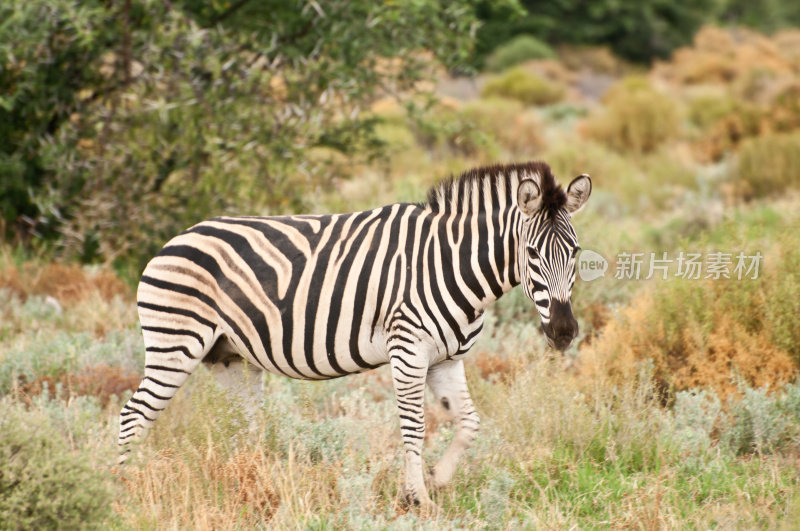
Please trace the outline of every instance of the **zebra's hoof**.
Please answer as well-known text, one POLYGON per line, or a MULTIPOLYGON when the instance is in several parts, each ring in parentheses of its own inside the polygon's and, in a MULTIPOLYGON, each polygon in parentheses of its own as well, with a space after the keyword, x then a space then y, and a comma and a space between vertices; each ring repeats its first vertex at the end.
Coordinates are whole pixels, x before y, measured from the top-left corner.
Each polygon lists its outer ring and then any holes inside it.
POLYGON ((422 500, 410 493, 405 493, 403 500, 404 507, 416 513, 421 517, 426 518, 437 518, 442 515, 442 510, 432 501, 430 499, 422 500))

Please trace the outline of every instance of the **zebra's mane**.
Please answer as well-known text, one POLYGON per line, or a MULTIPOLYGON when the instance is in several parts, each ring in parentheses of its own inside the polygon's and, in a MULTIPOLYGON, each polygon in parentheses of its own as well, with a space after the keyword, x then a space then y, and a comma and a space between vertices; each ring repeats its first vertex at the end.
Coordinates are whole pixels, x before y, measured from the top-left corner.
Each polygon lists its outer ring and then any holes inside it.
MULTIPOLYGON (((552 220, 558 211, 566 205, 566 194, 562 188, 556 181, 549 166, 545 162, 535 161, 526 163, 506 164, 499 164, 471 169, 456 177, 452 175, 431 187, 428 193, 426 202, 421 205, 434 211, 445 212, 452 210, 454 204, 459 205, 470 204, 473 193, 483 194, 485 189, 482 185, 486 180, 490 180, 492 186, 496 188, 502 180, 506 191, 510 191, 511 177, 515 172, 519 182, 527 178, 532 179, 539 185, 542 195, 542 208, 552 220)), ((482 205, 484 201, 478 201, 482 205)))

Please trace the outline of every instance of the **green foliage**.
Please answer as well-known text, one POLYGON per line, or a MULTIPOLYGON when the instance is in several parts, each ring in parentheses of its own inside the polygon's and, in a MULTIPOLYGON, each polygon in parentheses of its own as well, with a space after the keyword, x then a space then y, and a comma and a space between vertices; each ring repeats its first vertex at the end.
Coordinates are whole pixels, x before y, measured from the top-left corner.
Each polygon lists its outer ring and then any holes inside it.
POLYGON ((55 3, 38 0, 4 6, 4 20, 14 21, 0 27, 0 63, 13 65, 2 72, 11 91, 3 95, 0 164, 10 192, 2 201, 7 223, 25 219, 33 232, 59 227, 63 252, 86 260, 132 259, 141 266, 171 235, 211 214, 300 211, 309 192, 327 186, 336 172, 329 159, 308 156, 313 149, 328 148, 359 160, 377 156, 383 145, 374 134, 375 118, 362 111, 388 86, 398 91, 413 90, 416 82, 427 76, 431 58, 420 51, 427 50, 453 68, 463 63, 470 49, 471 10, 467 2, 424 1, 411 3, 327 2, 324 7, 298 2, 183 3, 171 6, 157 0, 135 0, 121 8, 101 3, 76 6, 66 0, 55 3))
POLYGON ((114 82, 103 75, 100 57, 104 51, 121 44, 119 37, 120 19, 98 1, 76 2, 69 0, 5 2, 0 6, 0 71, 0 163, 0 211, 3 221, 10 224, 18 222, 35 223, 39 231, 52 231, 51 226, 37 222, 35 218, 51 214, 39 208, 37 197, 31 197, 31 191, 39 190, 45 184, 46 172, 40 155, 41 143, 56 133, 59 127, 71 114, 80 112, 88 106, 96 94, 102 94, 111 88, 114 82), (80 92, 88 86, 94 87, 93 92, 80 92))
POLYGON ((69 435, 60 430, 64 426, 45 409, 36 408, 29 410, 21 404, 4 398, 0 403, 0 459, 3 468, 0 474, 0 529, 101 528, 109 515, 112 493, 110 475, 98 467, 96 456, 89 447, 76 448, 69 435))
POLYGON ((564 88, 555 82, 546 80, 535 74, 528 72, 520 67, 515 67, 487 81, 481 92, 482 97, 502 97, 516 100, 528 105, 547 105, 560 101, 564 95, 564 88))
POLYGON ((505 44, 496 48, 486 60, 486 65, 489 70, 497 72, 507 69, 529 60, 538 59, 551 58, 555 57, 555 53, 549 45, 530 35, 519 35, 505 44))
POLYGON ((530 34, 550 44, 609 44, 618 55, 634 61, 647 62, 656 57, 665 57, 675 48, 689 43, 694 34, 701 24, 714 20, 719 6, 718 0, 703 0, 696 2, 673 2, 669 0, 607 0, 595 1, 588 5, 581 0, 565 0, 557 2, 539 2, 532 0, 521 0, 522 12, 506 6, 493 7, 491 2, 483 2, 477 13, 484 22, 478 33, 478 43, 476 48, 479 53, 487 53, 517 34, 530 34))
POLYGON ((761 32, 768 33, 784 28, 800 25, 800 7, 797 3, 780 0, 759 0, 755 1, 741 0, 723 0, 721 3, 723 7, 719 17, 722 21, 735 24, 740 24, 751 27, 761 32))
POLYGON ((770 394, 766 388, 753 389, 748 386, 742 386, 743 398, 739 401, 734 402, 728 415, 727 424, 721 435, 721 441, 737 455, 752 453, 765 454, 796 447, 800 433, 800 409, 798 408, 800 395, 800 382, 788 385, 778 391, 770 394))
POLYGON ((784 194, 787 190, 800 188, 800 133, 791 133, 789 134, 774 134, 753 138, 744 142, 740 152, 737 170, 735 174, 741 184, 745 187, 740 193, 746 197, 778 196, 784 194))
POLYGON ((676 393, 672 411, 668 413, 667 421, 665 425, 664 433, 671 443, 675 445, 675 449, 685 455, 684 469, 688 471, 700 471, 708 462, 714 441, 713 437, 719 421, 722 410, 722 403, 717 395, 702 388, 702 390, 681 391, 676 393))

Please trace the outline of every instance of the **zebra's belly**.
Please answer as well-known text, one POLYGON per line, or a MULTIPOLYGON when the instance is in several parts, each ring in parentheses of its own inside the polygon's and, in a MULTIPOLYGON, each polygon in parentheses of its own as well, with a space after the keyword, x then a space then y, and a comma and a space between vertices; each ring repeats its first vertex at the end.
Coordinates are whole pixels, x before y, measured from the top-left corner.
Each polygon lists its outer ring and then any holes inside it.
POLYGON ((290 331, 281 330, 281 341, 273 341, 270 350, 261 345, 246 346, 233 335, 228 341, 240 355, 254 365, 268 372, 298 379, 328 379, 365 371, 386 364, 389 360, 386 348, 386 333, 379 328, 373 329, 365 326, 360 329, 357 335, 338 331, 330 336, 324 331, 316 330, 311 333, 304 330, 294 334, 290 331), (291 349, 286 349, 283 345, 291 345, 291 349), (287 333, 291 336, 287 339, 287 333))

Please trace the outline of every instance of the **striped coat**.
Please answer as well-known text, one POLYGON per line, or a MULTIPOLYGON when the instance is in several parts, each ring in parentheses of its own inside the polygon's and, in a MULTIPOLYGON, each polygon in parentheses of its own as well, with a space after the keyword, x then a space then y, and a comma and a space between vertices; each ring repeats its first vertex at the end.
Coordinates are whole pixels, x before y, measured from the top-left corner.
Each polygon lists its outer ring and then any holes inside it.
POLYGON ((462 359, 481 332, 485 307, 521 282, 541 314, 544 330, 553 345, 563 349, 578 332, 569 307, 577 239, 568 218, 584 204, 592 189, 587 175, 576 178, 566 192, 556 183, 547 164, 531 163, 477 169, 435 186, 424 204, 400 203, 351 214, 216 218, 199 223, 169 241, 145 269, 136 295, 147 355, 143 383, 120 413, 120 441, 123 461, 130 441, 141 436, 200 362, 227 368, 241 366, 241 360, 266 371, 302 379, 330 379, 391 363, 406 454, 406 489, 410 501, 433 508, 423 481, 421 451, 424 430, 423 407, 424 387, 427 383, 459 424, 454 443, 433 471, 433 486, 445 484, 454 472, 457 459, 474 439, 479 422, 467 390, 462 359))

